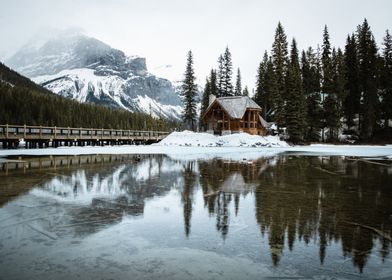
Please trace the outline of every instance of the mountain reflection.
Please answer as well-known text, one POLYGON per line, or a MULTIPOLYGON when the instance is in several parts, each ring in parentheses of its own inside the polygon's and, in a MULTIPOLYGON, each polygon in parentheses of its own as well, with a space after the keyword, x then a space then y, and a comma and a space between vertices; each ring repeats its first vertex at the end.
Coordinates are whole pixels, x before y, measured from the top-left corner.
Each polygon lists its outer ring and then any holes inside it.
POLYGON ((220 159, 208 161, 189 161, 173 160, 166 156, 143 156, 140 161, 127 163, 115 164, 104 170, 91 168, 81 169, 65 175, 57 175, 38 190, 33 191, 39 195, 48 196, 72 205, 69 211, 70 219, 69 223, 74 226, 76 235, 90 234, 98 231, 106 226, 119 223, 124 216, 139 216, 143 215, 147 198, 163 196, 173 189, 177 191, 183 210, 184 233, 187 238, 192 234, 192 214, 195 210, 196 193, 202 192, 204 205, 210 217, 215 218, 215 227, 223 239, 230 239, 230 221, 241 212, 241 197, 249 196, 254 198, 255 218, 260 229, 261 238, 267 238, 269 246, 272 263, 277 266, 284 256, 285 249, 295 250, 296 243, 314 244, 318 246, 320 263, 324 262, 330 245, 337 242, 341 243, 343 256, 351 258, 355 266, 362 272, 373 249, 377 248, 383 260, 387 257, 391 248, 392 216, 390 203, 392 195, 392 177, 387 167, 363 161, 338 157, 313 157, 281 156, 248 161, 231 161, 220 159))
POLYGON ((157 196, 162 196, 169 192, 173 184, 172 179, 176 177, 182 167, 162 156, 158 157, 146 156, 137 161, 124 164, 117 164, 110 166, 106 169, 98 168, 88 168, 75 171, 68 175, 57 175, 52 179, 40 188, 32 191, 36 195, 53 198, 67 204, 72 205, 69 210, 70 219, 69 224, 74 228, 77 235, 92 234, 102 229, 103 227, 121 222, 124 215, 133 216, 139 216, 144 214, 145 199, 157 196), (173 169, 167 169, 168 165, 172 165, 173 169))

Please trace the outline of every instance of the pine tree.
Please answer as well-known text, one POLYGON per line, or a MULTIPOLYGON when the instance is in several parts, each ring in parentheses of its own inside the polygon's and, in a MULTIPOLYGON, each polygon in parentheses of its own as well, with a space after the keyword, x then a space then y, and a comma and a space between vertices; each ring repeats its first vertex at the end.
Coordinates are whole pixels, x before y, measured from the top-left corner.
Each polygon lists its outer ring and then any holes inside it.
POLYGON ((331 54, 332 55, 330 42, 329 39, 329 35, 327 26, 325 26, 323 34, 322 58, 322 95, 324 96, 323 100, 324 120, 324 127, 327 127, 329 131, 329 141, 337 141, 338 137, 339 121, 338 98, 334 86, 333 79, 334 73, 331 54))
POLYGON ((218 59, 218 63, 217 78, 217 90, 218 88, 217 95, 215 96, 220 97, 224 96, 224 91, 223 87, 224 81, 224 70, 225 72, 224 65, 224 59, 223 55, 220 55, 218 59))
POLYGON ((307 129, 305 133, 305 138, 310 141, 319 141, 320 137, 320 131, 322 124, 321 122, 322 118, 322 112, 320 93, 320 66, 319 60, 316 54, 310 46, 307 51, 303 51, 301 60, 302 68, 302 84, 305 97, 306 101, 307 115, 307 129))
POLYGON ((224 54, 219 56, 218 63, 218 88, 220 93, 218 97, 232 96, 235 94, 234 93, 232 81, 232 62, 231 55, 230 51, 228 47, 226 47, 224 54))
POLYGON ((284 31, 282 24, 279 22, 275 32, 275 37, 274 42, 272 48, 272 60, 275 78, 276 80, 276 86, 271 93, 271 98, 273 106, 274 115, 274 119, 278 127, 279 128, 285 125, 285 105, 286 97, 285 95, 286 91, 285 84, 286 86, 285 77, 287 70, 288 60, 287 37, 284 31))
POLYGON ((333 73, 331 57, 331 46, 329 40, 329 35, 327 26, 325 26, 323 35, 322 56, 321 61, 322 59, 322 91, 324 94, 328 94, 332 92, 333 92, 333 73))
POLYGON ((217 79, 217 75, 215 70, 213 68, 210 73, 210 79, 209 77, 210 84, 210 88, 211 94, 216 96, 217 97, 219 96, 219 92, 217 79))
POLYGON ((194 131, 196 127, 196 114, 197 92, 197 86, 195 82, 196 79, 194 74, 193 63, 193 56, 190 50, 187 55, 187 62, 185 74, 185 77, 182 84, 182 93, 181 93, 183 101, 184 107, 183 116, 183 120, 187 128, 194 131))
POLYGON ((249 91, 247 86, 246 85, 242 93, 242 96, 249 96, 249 91))
POLYGON ((376 111, 378 104, 377 81, 377 47, 372 33, 366 19, 365 19, 362 25, 358 26, 358 51, 359 65, 360 89, 362 93, 362 99, 361 120, 360 134, 362 139, 367 141, 371 139, 374 133, 377 121, 377 116, 376 111))
POLYGON ((345 48, 344 60, 345 70, 345 81, 346 79, 345 89, 346 95, 343 101, 343 112, 345 119, 346 125, 351 134, 353 132, 353 128, 355 124, 354 120, 360 111, 360 102, 361 94, 359 88, 358 56, 357 51, 357 46, 354 34, 352 36, 348 35, 345 48))
POLYGON ((237 70, 236 84, 234 94, 235 96, 239 96, 242 95, 242 91, 241 78, 241 73, 239 67, 237 70))
POLYGON ((266 101, 262 101, 264 105, 263 107, 264 109, 263 115, 265 120, 271 121, 272 120, 270 116, 271 116, 274 107, 273 94, 275 92, 276 92, 278 87, 273 65, 272 58, 270 57, 268 61, 267 66, 266 72, 264 78, 264 89, 262 99, 266 101))
POLYGON ((267 106, 268 102, 266 94, 266 78, 268 63, 269 58, 267 52, 265 51, 262 62, 260 63, 257 71, 256 80, 256 90, 254 98, 253 98, 256 103, 263 108, 263 113, 264 117, 267 110, 266 106, 267 106))
POLYGON ((286 110, 287 114, 287 131, 289 138, 292 142, 296 143, 304 139, 303 138, 306 122, 306 112, 305 101, 303 92, 302 87, 301 72, 299 62, 297 46, 295 39, 293 39, 291 48, 290 57, 290 62, 287 70, 286 85, 287 106, 286 110))
POLYGON ((201 103, 201 107, 199 120, 200 128, 204 128, 205 124, 202 120, 202 118, 204 115, 209 105, 209 97, 211 93, 211 83, 209 79, 210 78, 207 78, 202 97, 201 103))
POLYGON ((333 47, 331 61, 332 85, 331 92, 329 92, 326 98, 324 103, 326 124, 329 130, 329 140, 334 141, 338 141, 339 131, 341 127, 342 108, 342 104, 345 97, 345 70, 344 59, 342 51, 339 49, 336 51, 333 47))
POLYGON ((384 129, 389 133, 389 120, 392 119, 392 36, 390 35, 388 30, 386 30, 386 34, 384 38, 383 45, 383 65, 381 78, 382 94, 382 110, 383 114, 382 117, 384 121, 384 129))

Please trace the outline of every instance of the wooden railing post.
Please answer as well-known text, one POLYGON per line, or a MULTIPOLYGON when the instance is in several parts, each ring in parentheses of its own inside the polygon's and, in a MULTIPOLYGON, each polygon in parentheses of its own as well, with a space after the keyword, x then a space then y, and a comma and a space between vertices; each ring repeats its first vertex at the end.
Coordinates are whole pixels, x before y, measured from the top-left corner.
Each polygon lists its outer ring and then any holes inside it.
POLYGON ((6 131, 6 139, 8 139, 8 124, 6 124, 5 133, 6 131))
POLYGON ((57 135, 57 129, 55 125, 54 130, 54 139, 56 139, 57 135))
POLYGON ((42 126, 40 126, 39 129, 39 136, 41 140, 42 138, 42 126))
POLYGON ((26 124, 24 124, 24 131, 23 138, 26 139, 26 124))

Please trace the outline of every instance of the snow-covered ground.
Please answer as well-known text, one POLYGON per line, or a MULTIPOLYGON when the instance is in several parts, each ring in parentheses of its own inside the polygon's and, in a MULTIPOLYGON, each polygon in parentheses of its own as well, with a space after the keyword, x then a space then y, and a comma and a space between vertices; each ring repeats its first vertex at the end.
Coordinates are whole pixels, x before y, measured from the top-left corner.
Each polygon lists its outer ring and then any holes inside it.
POLYGON ((327 145, 321 144, 305 146, 289 146, 286 142, 280 141, 277 137, 267 136, 269 137, 254 136, 243 133, 217 137, 210 134, 185 131, 183 132, 175 132, 170 135, 159 143, 151 145, 132 145, 96 147, 66 147, 39 149, 30 149, 0 150, 0 157, 23 155, 70 155, 93 154, 165 154, 175 158, 187 160, 196 159, 210 159, 216 157, 235 160, 250 160, 265 157, 269 157, 283 153, 289 153, 301 155, 329 155, 346 156, 369 157, 375 157, 387 159, 392 159, 392 145, 381 146, 361 145, 327 145))
POLYGON ((181 132, 174 132, 169 135, 164 139, 155 145, 165 146, 169 146, 208 147, 288 147, 287 143, 283 141, 280 141, 278 137, 274 136, 264 136, 252 135, 245 133, 241 133, 233 134, 222 136, 217 136, 207 133, 197 133, 189 131, 185 131, 181 132))

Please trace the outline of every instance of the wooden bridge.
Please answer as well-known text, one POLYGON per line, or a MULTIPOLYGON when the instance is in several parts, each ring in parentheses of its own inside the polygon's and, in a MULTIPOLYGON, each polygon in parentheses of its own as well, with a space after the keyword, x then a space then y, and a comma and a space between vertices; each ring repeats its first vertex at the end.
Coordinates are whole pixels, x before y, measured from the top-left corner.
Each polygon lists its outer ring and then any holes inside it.
POLYGON ((142 144, 158 142, 167 136, 170 132, 160 131, 142 131, 130 130, 108 129, 82 128, 58 127, 7 125, 0 125, 0 140, 3 148, 17 148, 22 140, 25 140, 25 148, 37 148, 67 146, 81 146, 90 145, 94 146, 133 144, 142 144))

